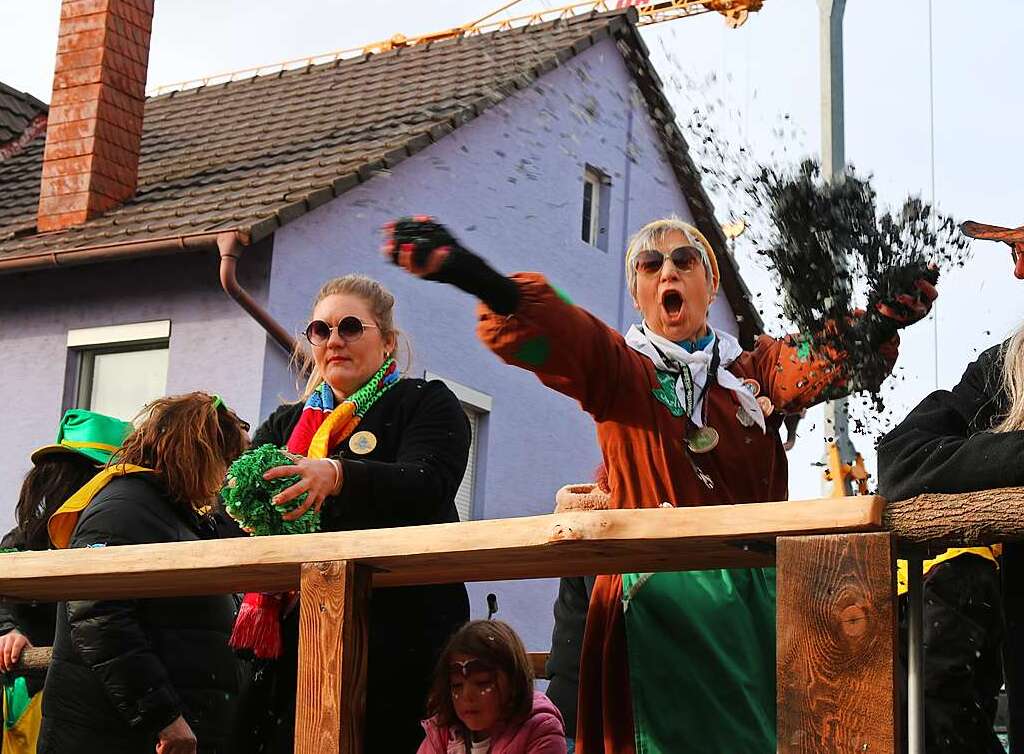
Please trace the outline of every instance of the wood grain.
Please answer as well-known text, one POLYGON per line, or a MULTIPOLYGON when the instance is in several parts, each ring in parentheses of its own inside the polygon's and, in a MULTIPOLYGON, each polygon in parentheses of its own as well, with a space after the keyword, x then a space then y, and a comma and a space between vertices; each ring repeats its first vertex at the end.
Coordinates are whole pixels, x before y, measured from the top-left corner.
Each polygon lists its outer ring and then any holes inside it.
POLYGON ((941 550, 949 546, 975 546, 1024 539, 1024 487, 985 490, 958 494, 924 494, 907 500, 888 503, 883 520, 886 528, 894 532, 904 543, 927 544, 930 550, 941 550))
POLYGON ((769 565, 774 561, 773 547, 776 536, 879 530, 884 500, 867 496, 821 500, 665 509, 594 511, 415 527, 316 534, 23 553, 0 555, 0 596, 44 600, 151 597, 212 594, 246 591, 282 591, 298 588, 302 562, 350 560, 373 568, 375 586, 549 577, 630 571, 684 570, 769 565))
POLYGON ((872 754, 895 754, 898 728, 895 688, 896 627, 894 569, 895 548, 893 535, 885 533, 780 538, 778 542, 777 577, 777 627, 778 751, 787 754, 818 754, 822 752, 868 752, 872 754))
POLYGON ((300 628, 296 709, 295 754, 361 754, 367 679, 367 641, 370 583, 369 571, 351 561, 306 563, 301 568, 300 628))

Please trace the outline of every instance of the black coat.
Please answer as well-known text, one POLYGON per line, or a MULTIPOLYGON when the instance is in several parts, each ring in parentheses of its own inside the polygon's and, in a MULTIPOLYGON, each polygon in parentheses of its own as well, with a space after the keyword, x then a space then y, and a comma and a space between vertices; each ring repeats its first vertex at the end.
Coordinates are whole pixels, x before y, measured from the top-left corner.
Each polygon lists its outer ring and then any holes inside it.
POLYGON ((549 682, 546 693, 562 715, 568 738, 575 738, 578 706, 580 656, 591 594, 596 577, 564 577, 560 579, 558 595, 553 609, 554 619, 550 651, 545 669, 549 682))
MULTIPOLYGON (((198 739, 200 752, 233 752, 229 744, 239 682, 239 666, 227 644, 234 621, 235 603, 231 595, 133 600, 82 600, 59 603, 52 664, 45 683, 39 754, 152 754, 159 731, 183 714, 198 739)), ((205 539, 215 536, 212 522, 169 502, 155 476, 139 474, 112 480, 81 514, 70 547, 98 547, 205 539)))
MULTIPOLYGON (((340 495, 326 499, 321 510, 321 526, 324 532, 458 522, 454 500, 467 464, 470 441, 470 424, 455 395, 442 382, 403 378, 370 408, 356 430, 373 433, 377 443, 368 454, 354 453, 347 440, 331 454, 344 464, 344 481, 340 495)), ((366 752, 414 753, 423 733, 419 724, 437 656, 450 635, 470 617, 465 585, 455 584, 377 589, 372 592, 369 619, 367 713, 365 734, 366 752)), ((248 695, 239 741, 246 752, 291 752, 293 739, 298 626, 297 609, 284 622, 285 652, 279 661, 258 664, 253 685, 248 695)), ((285 446, 304 406, 300 403, 281 406, 254 432, 253 447, 268 443, 285 446)))
MULTIPOLYGON (((936 391, 925 398, 902 423, 884 437, 878 447, 879 492, 893 500, 905 499, 921 493, 955 493, 1024 485, 1024 431, 994 433, 990 431, 1007 409, 1008 398, 1000 385, 1005 344, 985 350, 966 370, 959 384, 950 391, 936 391)), ((1014 749, 1021 750, 1020 741, 1024 736, 1024 604, 1020 594, 1020 584, 1024 582, 1024 544, 1015 543, 1004 546, 1001 562, 1002 592, 1005 629, 1004 669, 1008 693, 1011 736, 1014 749)))
POLYGON ((883 438, 878 447, 880 493, 892 499, 901 500, 926 492, 955 493, 1011 486, 1024 485, 1024 431, 993 433, 989 431, 1008 408, 1008 400, 1000 384, 1004 344, 986 350, 966 370, 959 384, 950 391, 935 391, 924 399, 903 422, 883 438))

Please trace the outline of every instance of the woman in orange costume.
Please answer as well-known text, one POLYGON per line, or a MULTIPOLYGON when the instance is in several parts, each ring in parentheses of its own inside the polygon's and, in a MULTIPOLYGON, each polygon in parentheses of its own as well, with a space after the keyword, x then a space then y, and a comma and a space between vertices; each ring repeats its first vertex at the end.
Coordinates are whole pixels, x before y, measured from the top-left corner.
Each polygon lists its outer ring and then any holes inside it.
MULTIPOLYGON (((623 336, 581 308, 536 272, 503 277, 428 218, 406 218, 388 227, 384 252, 403 268, 426 279, 450 283, 482 299, 478 335, 503 361, 533 371, 544 384, 576 399, 595 421, 614 508, 725 504, 786 499, 787 461, 778 433, 782 415, 848 392, 853 384, 841 353, 817 354, 806 339, 760 337, 752 351, 743 351, 734 337, 711 327, 706 316, 719 284, 718 266, 711 246, 696 228, 674 217, 649 223, 634 236, 624 254, 630 292, 644 320, 623 336)), ((775 752, 774 570, 739 569, 680 573, 599 575, 593 590, 582 651, 576 751, 586 754, 636 752, 775 752)), ((917 281, 915 295, 900 296, 901 309, 883 308, 905 325, 926 315, 936 292, 927 282, 917 281)), ((896 343, 885 346, 891 369, 896 343)))

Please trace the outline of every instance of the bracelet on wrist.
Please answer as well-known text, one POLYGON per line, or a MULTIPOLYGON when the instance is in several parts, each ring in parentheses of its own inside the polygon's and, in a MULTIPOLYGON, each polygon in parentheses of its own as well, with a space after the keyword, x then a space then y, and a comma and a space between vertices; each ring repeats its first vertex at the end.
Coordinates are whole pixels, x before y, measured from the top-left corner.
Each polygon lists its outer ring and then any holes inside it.
POLYGON ((330 494, 335 495, 339 493, 342 479, 342 468, 341 463, 338 459, 328 459, 331 464, 334 471, 334 482, 330 494))

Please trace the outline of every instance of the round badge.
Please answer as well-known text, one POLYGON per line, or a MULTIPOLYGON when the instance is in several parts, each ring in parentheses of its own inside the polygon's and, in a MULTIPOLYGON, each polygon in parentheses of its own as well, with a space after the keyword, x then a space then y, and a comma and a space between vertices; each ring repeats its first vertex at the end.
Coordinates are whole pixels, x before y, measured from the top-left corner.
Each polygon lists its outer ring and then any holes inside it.
POLYGON ((774 411, 774 404, 765 396, 760 396, 756 399, 760 406, 765 417, 771 416, 774 411))
POLYGON ((756 379, 747 378, 742 380, 742 384, 745 389, 749 391, 752 396, 756 397, 760 395, 760 386, 756 379))
POLYGON ((686 438, 686 443, 691 452, 701 454, 709 452, 715 448, 719 442, 719 433, 712 427, 706 426, 696 430, 686 438))
POLYGON ((748 428, 754 425, 754 420, 744 408, 741 407, 737 409, 736 417, 741 426, 748 428))
POLYGON ((349 444, 350 449, 355 453, 360 455, 364 455, 373 451, 377 444, 377 439, 373 433, 368 431, 361 431, 354 434, 351 438, 349 444))

